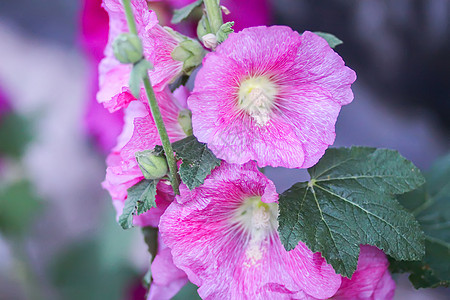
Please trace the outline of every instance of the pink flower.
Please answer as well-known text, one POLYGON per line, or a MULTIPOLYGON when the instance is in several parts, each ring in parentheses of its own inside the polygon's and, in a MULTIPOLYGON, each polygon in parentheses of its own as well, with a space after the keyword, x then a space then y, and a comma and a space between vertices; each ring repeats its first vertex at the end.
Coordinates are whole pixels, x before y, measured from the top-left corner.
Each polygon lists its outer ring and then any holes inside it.
POLYGON ((332 50, 324 39, 310 32, 305 32, 301 35, 284 26, 247 28, 236 34, 232 33, 226 41, 217 47, 217 51, 206 56, 203 61, 203 68, 198 72, 193 93, 188 100, 188 105, 192 111, 194 135, 202 142, 206 143, 216 156, 230 163, 244 163, 251 160, 256 160, 259 166, 310 167, 318 161, 328 146, 334 142, 335 134, 334 126, 341 106, 350 103, 354 97, 350 87, 356 78, 355 72, 345 66, 340 56, 332 50))
POLYGON ((174 265, 186 272, 190 281, 199 286, 198 292, 203 299, 325 299, 335 294, 341 283, 341 279, 318 253, 313 253, 301 242, 294 250, 287 252, 281 244, 277 231, 278 197, 273 183, 258 171, 255 164, 235 165, 223 162, 221 166, 215 169, 202 186, 190 191, 186 186, 181 186, 181 194, 167 209, 161 218, 159 226, 163 241, 171 249, 174 265))
POLYGON ((361 249, 356 272, 353 275, 351 279, 343 278, 341 286, 333 299, 340 299, 344 300, 348 299, 363 300, 388 300, 393 299, 395 290, 395 283, 392 279, 388 269, 389 264, 385 254, 380 250, 375 247, 365 245, 360 247, 361 249))
MULTIPOLYGON (((156 126, 151 115, 145 96, 141 97, 140 101, 133 101, 125 110, 125 124, 122 132, 118 139, 118 143, 111 154, 108 156, 106 177, 103 183, 103 187, 108 190, 113 200, 118 216, 121 215, 127 195, 127 189, 144 179, 144 178, 135 158, 135 152, 149 149, 153 149, 156 145, 161 144, 156 126)), ((186 136, 178 121, 178 117, 180 113, 180 108, 170 92, 166 88, 163 92, 156 92, 156 96, 170 140, 173 142, 183 138, 186 136)), ((134 224, 140 226, 157 226, 159 221, 159 217, 174 197, 168 182, 162 181, 157 186, 158 193, 156 199, 157 207, 152 209, 141 215, 134 217, 134 224)), ((133 97, 129 94, 125 93, 129 97, 133 97)))
POLYGON ((175 296, 178 292, 188 281, 187 275, 181 270, 174 265, 172 256, 170 250, 163 242, 161 238, 158 238, 158 252, 151 266, 151 271, 153 280, 149 292, 147 300, 168 300, 175 296))
MULTIPOLYGON (((133 0, 131 2, 134 12, 138 32, 143 44, 145 58, 152 62, 154 68, 148 72, 153 86, 156 91, 161 91, 174 79, 179 75, 182 70, 183 62, 172 60, 171 53, 180 42, 159 24, 156 15, 153 11, 149 11, 147 2, 144 0, 133 0)), ((100 88, 96 99, 112 112, 127 106, 134 98, 127 97, 123 95, 128 89, 128 82, 131 69, 131 65, 124 65, 115 59, 111 45, 116 37, 121 33, 128 32, 128 28, 122 4, 120 0, 103 0, 103 6, 110 16, 110 28, 108 42, 105 49, 105 57, 101 62, 99 68, 100 78, 99 76, 100 88)))

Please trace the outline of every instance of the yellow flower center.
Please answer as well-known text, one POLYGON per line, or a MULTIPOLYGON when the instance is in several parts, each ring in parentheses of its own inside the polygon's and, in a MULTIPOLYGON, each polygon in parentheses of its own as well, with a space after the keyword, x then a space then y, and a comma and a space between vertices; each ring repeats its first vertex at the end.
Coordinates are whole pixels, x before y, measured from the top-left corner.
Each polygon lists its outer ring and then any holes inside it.
POLYGON ((278 207, 277 203, 263 203, 260 196, 254 196, 246 199, 237 209, 232 219, 232 223, 242 228, 248 237, 248 242, 246 248, 244 266, 249 267, 257 265, 262 257, 268 246, 268 237, 274 232, 276 232, 278 225, 277 216, 278 218, 278 207))
POLYGON ((278 91, 277 86, 268 78, 264 76, 257 77, 251 77, 241 82, 238 93, 238 106, 252 117, 258 125, 263 126, 267 124, 270 118, 274 104, 274 101, 278 91))

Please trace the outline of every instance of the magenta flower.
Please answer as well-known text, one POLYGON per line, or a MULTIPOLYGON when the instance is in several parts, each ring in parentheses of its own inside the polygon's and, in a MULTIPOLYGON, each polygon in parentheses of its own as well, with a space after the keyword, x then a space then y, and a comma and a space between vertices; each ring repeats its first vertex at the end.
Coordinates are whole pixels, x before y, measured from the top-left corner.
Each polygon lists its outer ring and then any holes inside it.
POLYGON ((247 28, 237 34, 231 34, 225 42, 217 47, 216 52, 208 54, 203 61, 203 68, 198 72, 193 93, 188 100, 188 105, 192 111, 194 135, 202 142, 206 143, 216 156, 230 163, 244 163, 251 160, 256 160, 259 166, 280 166, 292 168, 306 168, 315 164, 334 141, 335 135, 334 125, 342 105, 350 103, 354 97, 350 87, 356 78, 355 72, 345 66, 340 56, 333 51, 324 39, 310 32, 305 32, 301 35, 285 26, 247 28))
POLYGON ((118 111, 111 114, 100 104, 96 101, 96 95, 98 91, 98 64, 103 57, 103 53, 108 37, 108 15, 101 5, 102 0, 84 0, 80 16, 80 24, 79 41, 89 65, 89 73, 86 79, 87 89, 87 98, 85 117, 85 126, 86 132, 89 136, 93 137, 96 144, 104 153, 108 153, 114 146, 123 126, 123 111, 118 111))
MULTIPOLYGON (((118 139, 117 145, 107 159, 107 169, 105 181, 103 183, 103 187, 108 190, 113 200, 118 216, 121 215, 125 201, 127 197, 127 189, 144 179, 144 178, 135 158, 135 152, 150 149, 161 143, 155 124, 144 95, 140 100, 131 102, 125 110, 125 124, 122 132, 118 139)), ((173 142, 181 139, 186 136, 178 120, 182 107, 179 103, 184 100, 176 100, 167 88, 163 91, 155 94, 162 113, 164 122, 168 132, 170 140, 173 142)), ((174 197, 168 182, 162 181, 157 185, 158 193, 156 199, 157 207, 152 209, 145 213, 134 218, 134 224, 140 226, 157 226, 159 221, 159 217, 174 197)))
POLYGON ((384 253, 375 247, 365 245, 360 247, 361 251, 359 256, 357 269, 351 279, 345 278, 342 279, 341 287, 333 298, 343 300, 349 299, 370 300, 388 300, 393 299, 395 291, 395 283, 391 277, 388 269, 389 263, 384 253))
POLYGON ((3 90, 1 89, 1 85, 0 87, 0 117, 1 119, 1 115, 6 113, 10 111, 11 109, 8 97, 7 96, 3 90))
POLYGON ((341 283, 341 277, 335 273, 332 267, 326 263, 319 253, 313 253, 301 242, 294 250, 287 252, 282 245, 277 232, 278 196, 273 183, 257 170, 256 164, 234 165, 223 162, 221 166, 215 169, 202 186, 190 192, 187 187, 181 187, 181 193, 162 215, 159 226, 163 241, 171 249, 174 265, 186 272, 190 281, 199 286, 198 293, 204 299, 326 299, 335 294, 341 283))
MULTIPOLYGON (((143 0, 132 0, 131 2, 136 20, 138 33, 142 41, 145 58, 152 62, 154 68, 148 72, 153 86, 156 91, 161 91, 173 80, 180 74, 182 70, 183 62, 172 60, 171 53, 180 42, 159 24, 155 13, 149 10, 147 1, 143 0)), ((123 95, 128 92, 128 83, 131 70, 131 65, 124 65, 115 59, 111 45, 116 37, 121 33, 128 32, 128 28, 122 4, 119 0, 103 0, 103 6, 109 14, 110 22, 108 43, 105 49, 105 57, 101 62, 99 68, 99 75, 100 89, 97 95, 97 100, 112 112, 127 106, 130 101, 135 99, 123 95)))

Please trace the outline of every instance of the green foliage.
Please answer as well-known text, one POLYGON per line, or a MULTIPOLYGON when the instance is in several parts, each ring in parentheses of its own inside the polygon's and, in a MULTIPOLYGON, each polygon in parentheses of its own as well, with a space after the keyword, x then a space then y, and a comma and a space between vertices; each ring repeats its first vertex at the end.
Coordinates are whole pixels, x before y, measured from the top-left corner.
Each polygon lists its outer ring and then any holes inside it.
POLYGON ((412 274, 409 277, 415 288, 425 288, 450 285, 450 154, 442 159, 438 160, 426 175, 427 183, 425 187, 415 191, 400 196, 399 200, 401 204, 415 215, 425 233, 425 255, 421 262, 401 261, 397 261, 391 258, 391 271, 396 272, 407 272, 412 274))
POLYGON ((139 215, 147 211, 151 208, 156 206, 155 198, 156 196, 156 187, 159 180, 142 180, 142 181, 128 189, 128 193, 127 198, 125 202, 122 214, 119 218, 119 223, 123 229, 128 229, 133 227, 133 219, 134 215, 138 214, 139 215))
POLYGON ((194 136, 190 136, 182 140, 173 143, 173 150, 175 151, 177 159, 181 159, 182 161, 179 171, 180 176, 182 180, 190 190, 201 185, 214 168, 220 165, 221 160, 215 157, 213 153, 208 148, 206 144, 200 143, 194 136))
POLYGON ((197 292, 198 287, 193 284, 189 282, 171 299, 174 300, 187 300, 185 299, 194 300, 199 300, 201 299, 197 292))
MULTIPOLYGON (((215 155, 208 149, 207 145, 198 141, 195 136, 189 136, 172 144, 173 150, 175 151, 177 159, 181 159, 182 161, 179 171, 180 176, 183 182, 191 190, 203 184, 204 180, 211 172, 214 168, 220 165, 221 160, 215 157, 215 155)), ((155 155, 163 155, 164 153, 162 146, 157 145, 153 151, 155 155)))
POLYGON ((0 189, 0 231, 8 235, 17 235, 24 234, 29 228, 31 223, 38 212, 40 211, 41 205, 40 199, 36 195, 30 182, 23 180, 4 187, 0 189))
POLYGON ((234 25, 234 22, 228 22, 220 26, 218 33, 216 33, 217 41, 219 44, 225 41, 228 37, 228 35, 234 31, 231 27, 234 25))
POLYGON ((135 98, 139 98, 140 92, 140 88, 142 80, 147 76, 148 76, 148 70, 153 68, 152 64, 148 61, 145 59, 141 59, 140 61, 133 65, 132 71, 131 71, 130 75, 129 84, 130 90, 132 94, 135 98))
POLYGON ((419 170, 410 162, 401 156, 396 151, 363 147, 354 147, 350 148, 328 149, 318 164, 308 170, 311 176, 311 181, 296 184, 280 196, 279 203, 280 212, 279 219, 279 232, 281 240, 287 250, 294 249, 301 240, 314 252, 321 252, 323 256, 334 268, 337 272, 350 278, 356 269, 359 252, 359 245, 364 244, 374 245, 399 260, 420 260, 424 253, 424 238, 419 226, 411 214, 402 208, 394 197, 395 194, 400 194, 413 190, 424 183, 424 179, 419 170))
POLYGON ((329 33, 321 32, 313 32, 317 35, 325 39, 328 43, 331 48, 335 48, 337 46, 344 43, 343 42, 343 41, 338 38, 334 35, 329 33))
POLYGON ((171 22, 174 24, 176 24, 187 18, 192 12, 195 8, 199 7, 203 2, 203 0, 198 0, 186 6, 179 9, 174 10, 174 13, 171 22))
POLYGON ((21 156, 26 145, 31 140, 32 136, 29 123, 25 119, 18 115, 13 113, 8 113, 0 116, 0 155, 7 155, 15 157, 19 157, 21 156))

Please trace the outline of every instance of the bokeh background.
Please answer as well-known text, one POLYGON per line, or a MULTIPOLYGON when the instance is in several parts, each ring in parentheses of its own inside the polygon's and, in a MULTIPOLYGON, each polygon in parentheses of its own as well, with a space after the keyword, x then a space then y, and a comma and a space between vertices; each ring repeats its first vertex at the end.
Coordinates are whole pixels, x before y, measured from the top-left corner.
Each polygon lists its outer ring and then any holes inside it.
MULTIPOLYGON (((115 223, 115 216, 109 197, 100 185, 105 173, 105 156, 111 145, 110 139, 121 130, 116 121, 121 119, 120 115, 109 116, 92 101, 96 86, 95 65, 101 55, 103 42, 86 44, 88 34, 105 38, 104 20, 101 11, 97 16, 99 22, 82 23, 88 3, 72 0, 1 0, 0 6, 0 299, 143 299, 144 292, 139 282, 149 267, 149 257, 139 229, 124 231, 115 223), (103 137, 106 131, 112 136, 103 137)), ((344 41, 336 50, 359 76, 354 86, 355 100, 351 105, 344 107, 337 123, 335 146, 367 145, 396 149, 423 170, 428 169, 434 160, 450 151, 450 0, 397 0, 393 1, 371 0, 269 0, 269 23, 289 25, 300 32, 305 30, 331 32, 344 41)), ((395 299, 449 299, 447 289, 414 290, 404 274, 397 277, 398 287, 395 299)), ((270 169, 266 171, 281 193, 297 181, 307 179, 305 170, 270 169)), ((195 287, 187 286, 176 299, 195 299, 195 287)), ((256 6, 245 9, 262 9, 256 6)))

